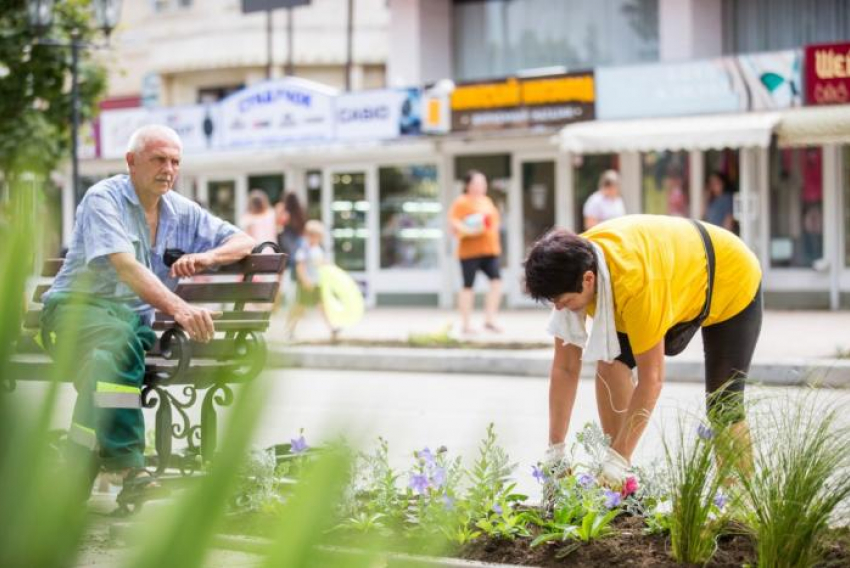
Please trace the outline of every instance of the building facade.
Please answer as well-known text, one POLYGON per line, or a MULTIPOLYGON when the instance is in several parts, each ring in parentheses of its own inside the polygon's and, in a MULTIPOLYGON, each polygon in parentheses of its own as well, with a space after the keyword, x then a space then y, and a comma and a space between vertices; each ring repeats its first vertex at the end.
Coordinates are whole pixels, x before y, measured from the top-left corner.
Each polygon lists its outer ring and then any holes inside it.
MULTIPOLYGON (((601 0, 592 3, 575 0, 391 0, 384 2, 355 1, 355 14, 364 14, 363 49, 368 51, 368 20, 385 33, 382 64, 360 59, 362 81, 355 88, 424 86, 423 124, 450 108, 450 116, 434 134, 380 139, 350 138, 242 149, 224 148, 186 156, 179 189, 226 217, 237 219, 250 188, 266 189, 274 199, 286 188, 298 192, 307 202, 311 217, 323 219, 329 228, 327 244, 336 261, 362 281, 370 304, 451 304, 461 281, 446 220, 447 208, 461 190, 460 178, 471 168, 486 172, 491 195, 503 214, 503 268, 509 306, 528 305, 520 283, 522 258, 535 239, 554 225, 581 231, 581 208, 604 169, 619 169, 627 211, 704 217, 707 179, 711 172, 722 172, 734 196, 735 229, 761 260, 768 306, 850 308, 850 98, 840 92, 847 49, 820 50, 822 78, 807 78, 819 70, 815 45, 850 41, 850 2, 843 0, 601 0), (371 66, 381 69, 381 81, 368 79, 371 66), (589 104, 584 93, 588 79, 595 86, 589 104), (519 91, 526 100, 518 104, 510 98, 519 91)), ((187 51, 170 57, 165 29, 158 29, 156 17, 172 18, 175 35, 184 1, 137 3, 136 21, 127 13, 125 37, 138 27, 158 30, 130 37, 136 50, 115 58, 138 75, 110 87, 115 96, 142 96, 138 86, 150 72, 159 76, 159 100, 168 106, 204 103, 201 93, 242 85, 249 89, 265 80, 264 16, 238 16, 238 2, 210 1, 222 9, 208 16, 195 5, 192 25, 209 16, 244 31, 242 47, 233 35, 232 51, 203 50, 210 40, 198 39, 195 64, 187 51), (164 15, 152 12, 151 5, 164 5, 164 15)), ((317 43, 314 60, 306 46, 299 64, 300 27, 296 27, 295 74, 339 88, 343 82, 311 70, 320 56, 336 52, 317 43)), ((123 170, 121 158, 88 159, 83 170, 92 179, 123 170)), ((347 3, 315 0, 312 9, 338 12, 347 3)), ((73 198, 67 196, 66 219, 73 212, 73 198)))

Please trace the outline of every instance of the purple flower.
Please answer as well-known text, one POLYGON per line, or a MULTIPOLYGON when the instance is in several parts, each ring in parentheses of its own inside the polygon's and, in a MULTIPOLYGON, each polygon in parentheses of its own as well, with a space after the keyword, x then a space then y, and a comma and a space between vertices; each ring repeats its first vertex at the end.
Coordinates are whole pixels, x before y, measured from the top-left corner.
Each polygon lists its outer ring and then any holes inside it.
POLYGON ((498 515, 502 515, 503 513, 503 508, 498 503, 494 505, 493 504, 492 510, 498 515))
POLYGON ((431 477, 431 481, 434 486, 439 488, 444 486, 446 482, 446 473, 445 468, 439 466, 435 466, 432 473, 431 477))
POLYGON ((709 440, 714 437, 714 433, 712 429, 702 424, 700 424, 697 429, 697 433, 700 438, 704 440, 709 440))
POLYGON ((719 491, 714 497, 713 501, 715 505, 719 510, 723 510, 728 502, 728 497, 719 491))
POLYGON ((542 468, 536 466, 532 466, 532 476, 540 483, 544 483, 547 481, 547 477, 542 468))
POLYGON ((429 482, 426 474, 419 474, 412 474, 409 481, 408 487, 412 489, 421 495, 424 495, 429 487, 429 482))
POLYGON ((435 458, 433 454, 430 449, 426 447, 422 450, 415 453, 417 458, 423 460, 426 464, 431 465, 435 464, 435 458))
POLYGON ((443 504, 444 508, 448 511, 450 511, 454 510, 455 502, 449 495, 445 494, 442 497, 443 504))
POLYGON ((604 494, 605 496, 605 501, 604 506, 608 509, 612 509, 620 505, 622 498, 620 493, 614 491, 606 490, 604 494))
POLYGON ((300 454, 306 452, 309 448, 303 435, 302 435, 296 439, 290 439, 291 444, 290 448, 290 452, 295 455, 300 454))
POLYGON ((592 486, 595 482, 595 478, 591 475, 587 473, 580 473, 577 478, 577 483, 582 487, 586 489, 592 486))

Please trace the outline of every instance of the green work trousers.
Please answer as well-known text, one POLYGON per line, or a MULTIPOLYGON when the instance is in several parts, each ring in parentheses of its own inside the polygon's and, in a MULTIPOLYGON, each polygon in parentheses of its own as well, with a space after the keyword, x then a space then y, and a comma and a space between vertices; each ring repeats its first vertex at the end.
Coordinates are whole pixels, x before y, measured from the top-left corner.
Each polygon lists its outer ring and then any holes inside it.
POLYGON ((61 371, 75 374, 74 384, 78 394, 69 435, 73 453, 99 459, 100 465, 108 471, 144 466, 145 431, 141 400, 141 391, 145 370, 145 355, 157 339, 154 333, 133 310, 119 303, 81 295, 53 294, 45 304, 41 321, 43 338, 53 340, 53 354, 67 352, 74 368, 61 371))

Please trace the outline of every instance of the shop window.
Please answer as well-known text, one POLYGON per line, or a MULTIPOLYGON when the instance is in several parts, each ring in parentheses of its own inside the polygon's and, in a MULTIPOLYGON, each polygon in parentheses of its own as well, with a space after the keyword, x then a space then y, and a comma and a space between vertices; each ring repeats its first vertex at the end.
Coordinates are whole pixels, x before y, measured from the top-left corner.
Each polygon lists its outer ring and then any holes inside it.
POLYGON ((164 13, 181 9, 191 8, 192 4, 192 0, 151 0, 152 6, 155 13, 164 13))
POLYGON ((844 188, 844 201, 843 205, 844 209, 844 239, 845 267, 850 269, 850 146, 845 146, 843 150, 843 158, 844 170, 843 174, 844 188))
POLYGON ((463 179, 469 170, 477 170, 484 173, 488 181, 488 196, 492 199, 500 214, 501 219, 500 230, 500 240, 502 252, 501 259, 501 266, 506 266, 506 256, 508 235, 507 230, 508 221, 507 216, 508 196, 511 178, 511 159, 509 154, 493 155, 460 156, 455 159, 456 194, 460 194, 463 190, 463 179))
POLYGON ((534 242, 553 227, 555 223, 555 161, 541 161, 539 162, 523 162, 522 168, 523 222, 524 250, 528 251, 533 246, 534 242))
POLYGON ((820 148, 780 149, 773 147, 770 156, 770 251, 771 267, 810 267, 823 256, 823 200, 822 153, 820 148))
POLYGON ((268 175, 257 175, 248 177, 248 190, 258 189, 264 191, 267 195, 271 204, 274 204, 283 199, 285 184, 285 177, 281 174, 272 174, 268 175))
POLYGON ((322 220, 322 215, 321 195, 322 189, 322 172, 319 170, 311 170, 306 172, 305 177, 305 182, 307 202, 307 219, 322 220))
POLYGON ((739 225, 733 214, 733 204, 740 187, 740 179, 738 150, 725 149, 718 151, 713 150, 704 152, 705 174, 702 209, 702 219, 706 221, 728 229, 739 235, 739 225))
POLYGON ((366 177, 364 172, 345 172, 334 174, 332 180, 333 198, 331 207, 332 211, 332 230, 334 257, 336 264, 343 269, 349 271, 366 271, 366 244, 368 240, 368 231, 367 218, 370 206, 366 198, 366 177))
POLYGON ((821 0, 811 1, 789 0, 723 0, 722 7, 723 51, 728 54, 789 49, 797 49, 800 45, 844 41, 850 36, 850 4, 845 0, 821 0))
MULTIPOLYGON (((574 172, 574 211, 573 228, 577 233, 585 230, 583 212, 584 204, 593 193, 597 191, 599 182, 603 173, 608 170, 619 171, 619 156, 615 154, 600 154, 596 155, 576 155, 573 160, 574 172)), ((635 213, 633 210, 626 213, 635 213)))
POLYGON ((442 223, 442 208, 436 166, 421 166, 379 167, 380 215, 380 265, 382 269, 403 268, 430 269, 438 266, 439 248, 443 238, 442 223))
POLYGON ((197 104, 213 104, 244 88, 244 84, 235 84, 237 85, 216 86, 199 88, 197 94, 197 104))
POLYGON ((603 64, 621 64, 657 61, 659 52, 659 31, 658 0, 597 0, 590 2, 583 0, 513 0, 509 2, 493 2, 454 0, 453 17, 454 68, 458 79, 467 80, 509 75, 524 69, 564 66, 573 69, 584 69, 603 64))
POLYGON ((641 154, 642 178, 642 213, 688 217, 690 212, 689 187, 689 166, 688 153, 681 151, 664 151, 660 152, 649 152, 641 154))
POLYGON ((232 180, 223 180, 221 181, 209 181, 208 186, 209 211, 215 215, 232 223, 235 223, 235 182, 232 180))

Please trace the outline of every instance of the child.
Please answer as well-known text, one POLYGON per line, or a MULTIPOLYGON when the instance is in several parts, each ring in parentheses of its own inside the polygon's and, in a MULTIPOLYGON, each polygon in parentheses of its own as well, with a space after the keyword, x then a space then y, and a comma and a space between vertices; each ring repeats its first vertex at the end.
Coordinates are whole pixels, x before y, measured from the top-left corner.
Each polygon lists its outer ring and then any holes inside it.
POLYGON ((318 305, 331 333, 331 340, 336 341, 339 330, 331 325, 322 302, 319 281, 319 269, 325 262, 324 252, 321 245, 324 234, 324 227, 322 223, 316 220, 310 220, 304 226, 304 238, 294 254, 296 281, 296 298, 287 321, 287 337, 291 339, 294 335, 295 328, 307 309, 318 305))

